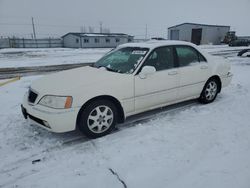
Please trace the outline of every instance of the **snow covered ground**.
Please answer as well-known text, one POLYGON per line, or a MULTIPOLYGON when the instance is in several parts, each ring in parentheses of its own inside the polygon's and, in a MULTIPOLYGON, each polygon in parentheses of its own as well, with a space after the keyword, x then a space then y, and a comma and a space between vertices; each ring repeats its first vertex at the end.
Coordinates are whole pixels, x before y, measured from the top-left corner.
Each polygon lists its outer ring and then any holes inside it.
POLYGON ((66 64, 85 63, 94 62, 100 58, 106 53, 110 51, 112 49, 107 48, 95 49, 81 49, 59 48, 53 48, 25 49, 13 49, 9 48, 11 49, 0 49, 0 68, 13 67, 19 67, 36 66, 53 65, 66 64))
MULTIPOLYGON (((96 188, 127 187, 160 188, 164 187, 179 188, 250 188, 250 84, 249 80, 250 70, 250 58, 229 57, 232 64, 232 71, 234 75, 231 85, 223 90, 214 103, 207 105, 202 105, 196 102, 169 110, 164 110, 147 121, 143 121, 128 128, 121 126, 120 131, 96 140, 87 140, 77 131, 64 134, 57 134, 48 132, 36 126, 30 126, 23 118, 20 111, 20 106, 23 95, 32 81, 38 78, 37 76, 23 78, 19 81, 0 87, 0 187, 87 187, 96 188), (77 138, 83 138, 76 142, 70 142, 77 138)), ((209 46, 210 50, 215 52, 221 49, 209 46)), ((46 56, 46 61, 53 62, 53 57, 46 56)), ((10 58, 5 58, 10 62, 10 58)))
MULTIPOLYGON (((110 48, 85 49, 58 48, 53 48, 25 49, 19 48, 21 49, 14 49, 11 48, 7 49, 0 49, 0 68, 15 67, 39 66, 50 65, 71 64, 95 62, 105 54, 111 50, 110 48)), ((215 53, 219 55, 228 54, 228 51, 235 51, 243 49, 250 48, 250 47, 229 47, 226 45, 220 45, 216 46, 210 45, 202 45, 201 48, 206 51, 210 53, 215 53)), ((237 53, 230 53, 234 55, 237 53)))

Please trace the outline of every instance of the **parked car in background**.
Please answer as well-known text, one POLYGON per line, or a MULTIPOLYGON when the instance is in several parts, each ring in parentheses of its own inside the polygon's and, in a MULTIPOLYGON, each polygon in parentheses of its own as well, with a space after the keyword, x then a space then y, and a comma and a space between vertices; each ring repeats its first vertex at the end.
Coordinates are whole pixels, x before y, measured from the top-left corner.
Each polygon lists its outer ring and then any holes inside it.
POLYGON ((167 40, 165 38, 159 37, 152 37, 151 40, 167 40))
POLYGON ((236 39, 238 40, 234 40, 229 43, 229 46, 249 46, 250 45, 250 41, 246 39, 236 39))
POLYGON ((240 51, 237 55, 237 56, 244 57, 250 57, 250 49, 244 49, 240 51))
POLYGON ((90 137, 95 138, 105 135, 112 131, 117 123, 124 122, 127 117, 136 114, 157 108, 187 100, 198 98, 200 102, 205 104, 213 102, 221 89, 229 84, 232 78, 230 71, 230 64, 224 59, 220 57, 214 57, 206 53, 201 52, 199 48, 195 45, 190 43, 178 41, 150 41, 143 43, 130 43, 119 46, 115 49, 107 54, 92 66, 85 67, 64 71, 46 76, 34 82, 30 87, 24 97, 22 105, 22 111, 25 117, 35 122, 40 126, 50 131, 57 132, 65 132, 74 130, 78 127, 83 133, 90 137))

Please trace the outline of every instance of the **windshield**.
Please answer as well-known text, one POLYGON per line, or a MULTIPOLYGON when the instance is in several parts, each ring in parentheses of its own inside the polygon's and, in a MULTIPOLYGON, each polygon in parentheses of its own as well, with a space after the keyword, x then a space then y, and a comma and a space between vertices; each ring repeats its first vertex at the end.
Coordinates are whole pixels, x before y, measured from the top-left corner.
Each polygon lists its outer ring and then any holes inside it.
POLYGON ((136 68, 140 63, 147 53, 149 49, 148 48, 130 47, 124 47, 126 48, 121 48, 113 51, 109 53, 98 61, 96 62, 94 66, 99 68, 100 67, 105 67, 107 70, 115 72, 130 74, 133 73, 136 68))

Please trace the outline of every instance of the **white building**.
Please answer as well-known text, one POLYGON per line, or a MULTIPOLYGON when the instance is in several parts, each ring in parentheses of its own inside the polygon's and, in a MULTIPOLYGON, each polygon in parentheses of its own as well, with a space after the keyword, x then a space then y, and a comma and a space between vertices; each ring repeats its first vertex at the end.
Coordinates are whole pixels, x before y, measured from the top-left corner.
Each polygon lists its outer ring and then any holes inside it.
POLYGON ((220 44, 221 42, 224 38, 227 32, 230 31, 230 26, 214 25, 199 24, 193 23, 185 23, 177 25, 168 28, 168 39, 173 40, 179 40, 191 42, 198 45, 203 44, 220 44))
POLYGON ((133 38, 135 37, 126 34, 118 33, 67 33, 66 35, 62 36, 63 41, 63 45, 64 47, 73 48, 113 48, 119 45, 124 43, 133 42, 133 38))

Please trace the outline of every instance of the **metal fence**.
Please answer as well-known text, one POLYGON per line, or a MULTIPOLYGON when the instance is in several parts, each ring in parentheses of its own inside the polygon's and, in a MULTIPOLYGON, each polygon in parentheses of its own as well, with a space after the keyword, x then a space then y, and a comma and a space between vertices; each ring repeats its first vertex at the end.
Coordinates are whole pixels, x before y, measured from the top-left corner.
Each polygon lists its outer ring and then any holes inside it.
POLYGON ((10 46, 9 39, 7 38, 1 38, 0 41, 0 49, 3 48, 10 48, 10 46))
POLYGON ((16 38, 3 38, 1 39, 0 40, 0 48, 58 48, 63 46, 62 39, 58 38, 54 38, 38 39, 34 39, 16 38))

